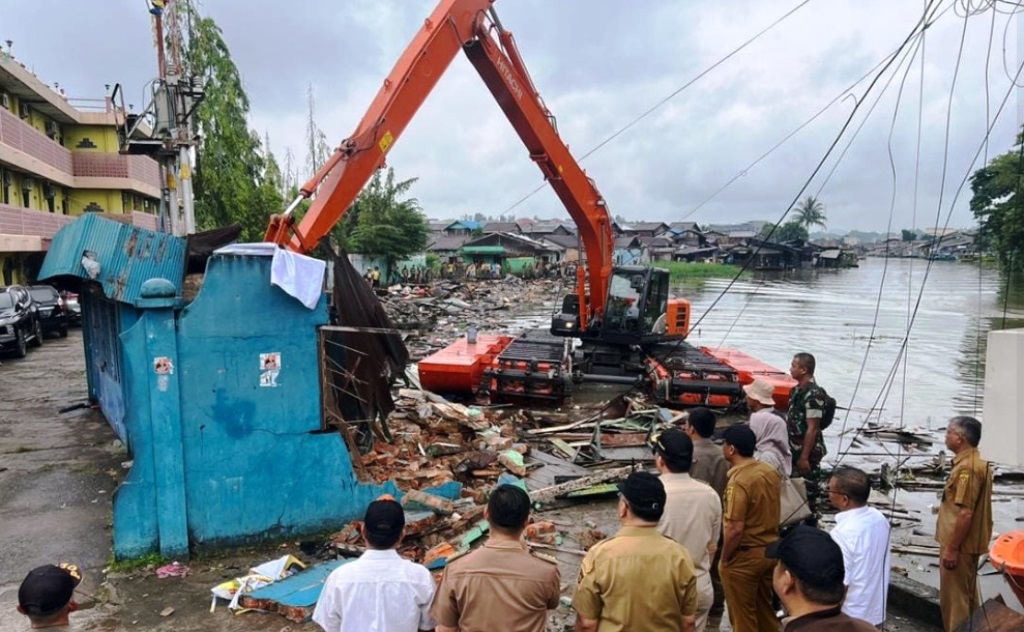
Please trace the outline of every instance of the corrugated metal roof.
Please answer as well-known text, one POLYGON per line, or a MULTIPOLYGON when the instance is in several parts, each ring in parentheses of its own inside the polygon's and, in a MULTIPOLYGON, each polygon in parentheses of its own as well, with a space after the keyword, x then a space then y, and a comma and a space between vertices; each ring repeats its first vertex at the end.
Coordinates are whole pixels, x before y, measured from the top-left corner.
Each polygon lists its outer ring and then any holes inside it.
POLYGON ((67 274, 84 279, 90 278, 82 264, 83 251, 91 251, 100 265, 99 275, 95 280, 101 283, 105 295, 112 300, 132 304, 139 297, 142 284, 151 278, 162 277, 173 283, 180 293, 185 268, 186 242, 183 238, 142 228, 91 214, 85 214, 56 233, 39 274, 40 280, 67 274))

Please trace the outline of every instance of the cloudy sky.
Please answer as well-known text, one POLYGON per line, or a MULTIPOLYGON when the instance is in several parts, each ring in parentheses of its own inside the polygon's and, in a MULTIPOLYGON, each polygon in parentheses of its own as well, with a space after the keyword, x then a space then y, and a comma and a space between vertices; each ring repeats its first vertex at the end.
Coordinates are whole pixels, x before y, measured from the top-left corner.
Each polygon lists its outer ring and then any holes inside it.
MULTIPOLYGON (((943 223, 952 207, 951 226, 970 226, 969 189, 952 203, 984 138, 987 121, 1009 94, 987 149, 989 157, 1010 149, 1023 105, 1010 79, 1018 72, 1018 16, 992 10, 986 0, 936 0, 943 12, 924 39, 923 100, 919 99, 922 55, 891 69, 864 98, 872 69, 898 48, 920 18, 925 0, 811 0, 773 29, 583 161, 614 213, 630 219, 719 223, 778 218, 790 204, 838 134, 859 98, 864 105, 809 190, 826 204, 830 230, 885 230, 895 191, 894 229, 943 223), (755 167, 750 164, 834 100, 832 106, 755 167), (922 126, 921 161, 916 161, 919 118, 922 126), (915 211, 915 171, 920 172, 915 211), (746 173, 715 196, 731 178, 746 173), (965 18, 965 4, 978 11, 965 18), (899 84, 909 69, 900 99, 899 84)), ((558 119, 560 134, 577 156, 589 151, 797 5, 801 0, 648 0, 504 0, 495 4, 505 28, 513 32, 539 92, 558 119)), ((206 0, 201 9, 218 22, 249 90, 253 128, 270 135, 272 149, 281 162, 287 147, 303 162, 307 87, 314 86, 318 122, 334 145, 353 130, 382 81, 435 3, 417 0, 206 0)), ((540 174, 468 61, 459 56, 388 156, 400 178, 419 177, 413 192, 430 217, 503 213, 542 183, 540 174)), ((144 0, 0 0, 0 40, 14 40, 13 53, 47 82, 59 81, 71 97, 102 97, 105 84, 122 83, 138 109, 156 66, 150 20, 144 0)), ((546 187, 514 209, 519 216, 564 216, 557 198, 546 187)))

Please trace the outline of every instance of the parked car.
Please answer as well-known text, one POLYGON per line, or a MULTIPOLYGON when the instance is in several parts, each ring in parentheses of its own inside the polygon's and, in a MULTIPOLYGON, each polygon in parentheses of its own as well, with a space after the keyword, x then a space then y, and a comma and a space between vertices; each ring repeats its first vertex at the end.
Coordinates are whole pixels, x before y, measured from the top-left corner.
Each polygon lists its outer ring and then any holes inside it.
POLYGON ((78 293, 63 291, 61 295, 64 301, 69 320, 69 324, 73 326, 81 326, 82 320, 81 306, 79 302, 78 293))
POLYGON ((43 336, 41 328, 36 316, 36 307, 28 290, 20 286, 9 286, 0 289, 0 350, 11 351, 18 357, 25 357, 29 343, 35 347, 42 346, 43 336))
POLYGON ((69 317, 65 305, 65 301, 53 287, 44 285, 29 286, 28 291, 37 307, 37 319, 44 334, 51 332, 57 332, 60 337, 68 337, 69 317))

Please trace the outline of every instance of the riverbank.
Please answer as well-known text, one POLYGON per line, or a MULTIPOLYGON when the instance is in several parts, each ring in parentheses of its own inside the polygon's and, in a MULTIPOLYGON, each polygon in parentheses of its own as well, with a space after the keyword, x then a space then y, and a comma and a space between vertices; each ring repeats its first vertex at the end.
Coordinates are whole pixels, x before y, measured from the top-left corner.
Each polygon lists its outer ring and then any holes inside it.
MULTIPOLYGON (((679 281, 687 279, 732 278, 741 272, 742 268, 736 265, 715 263, 698 263, 657 261, 651 264, 655 267, 669 270, 671 281, 679 281)), ((750 278, 753 274, 749 271, 744 271, 741 278, 750 278)))

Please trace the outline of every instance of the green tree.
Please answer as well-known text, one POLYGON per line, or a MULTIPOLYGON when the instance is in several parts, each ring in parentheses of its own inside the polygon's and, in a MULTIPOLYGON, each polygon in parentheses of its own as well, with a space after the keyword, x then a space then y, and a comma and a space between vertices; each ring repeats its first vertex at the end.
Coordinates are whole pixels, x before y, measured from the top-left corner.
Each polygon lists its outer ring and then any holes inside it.
POLYGON ((792 208, 796 215, 794 219, 797 223, 808 231, 815 226, 819 226, 825 229, 827 218, 825 212, 825 206, 814 196, 809 196, 792 208))
POLYGON ((396 181, 393 168, 389 168, 384 176, 379 169, 360 194, 355 204, 358 210, 358 218, 348 240, 351 250, 381 260, 389 271, 398 262, 423 251, 427 245, 428 225, 416 199, 407 197, 408 192, 418 178, 396 181))
POLYGON ((196 111, 194 121, 200 136, 193 176, 197 229, 208 229, 237 223, 242 226, 241 240, 262 241, 270 214, 282 211, 281 185, 282 173, 268 149, 263 147, 258 134, 248 127, 249 101, 239 72, 233 61, 220 29, 212 19, 200 16, 194 0, 180 0, 175 3, 182 22, 188 24, 188 36, 182 47, 182 60, 188 71, 203 78, 206 88, 205 97, 196 111))
POLYGON ((996 157, 984 167, 974 172, 971 177, 971 187, 973 194, 970 204, 970 208, 979 222, 978 246, 993 250, 1003 267, 1013 271, 1024 271, 1024 199, 1021 195, 1022 181, 1024 174, 1024 146, 1024 133, 1018 135, 1015 145, 1016 149, 996 157))
POLYGON ((911 242, 916 239, 916 235, 915 231, 907 229, 901 229, 901 238, 903 242, 911 242))
POLYGON ((796 240, 808 240, 808 231, 795 219, 781 225, 772 233, 773 224, 766 224, 762 229, 760 235, 762 239, 767 239, 774 243, 783 243, 796 240), (771 232, 770 240, 768 236, 771 232))

